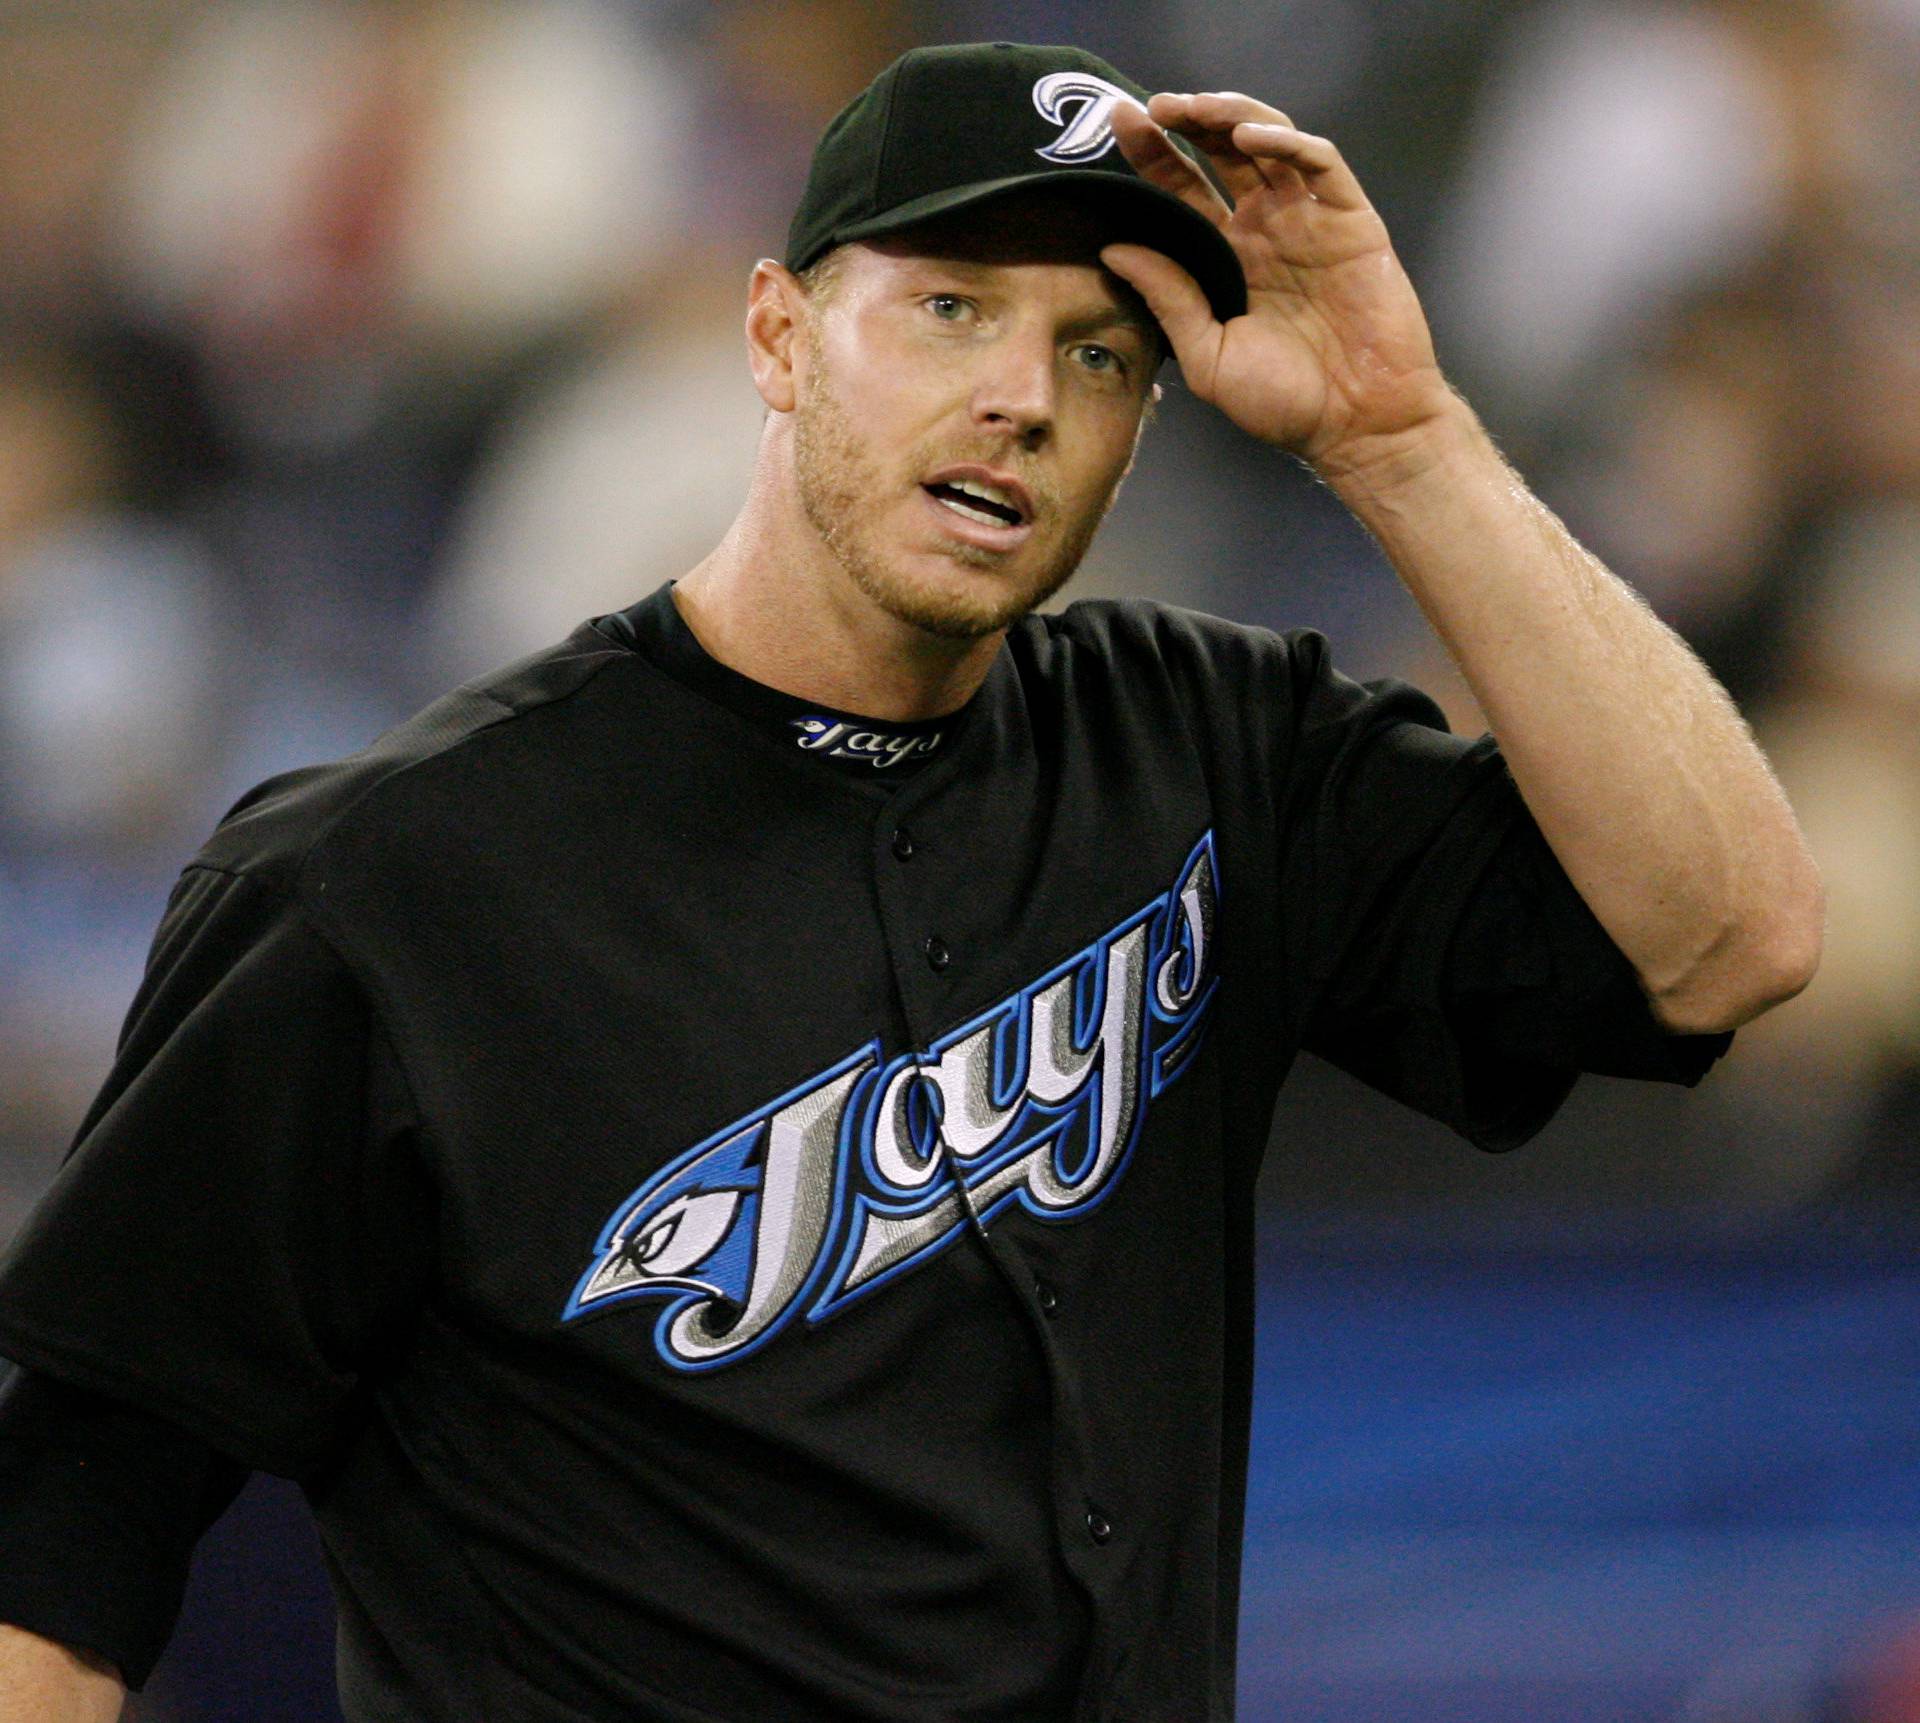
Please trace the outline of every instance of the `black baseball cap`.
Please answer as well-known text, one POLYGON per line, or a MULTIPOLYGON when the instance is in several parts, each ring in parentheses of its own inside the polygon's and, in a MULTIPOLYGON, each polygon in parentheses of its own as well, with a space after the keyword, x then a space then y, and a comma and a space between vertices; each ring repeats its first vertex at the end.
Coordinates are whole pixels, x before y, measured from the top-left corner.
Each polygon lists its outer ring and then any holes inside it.
POLYGON ((1180 199, 1141 177, 1126 160, 1111 131, 1111 107, 1123 95, 1145 106, 1149 93, 1096 56, 1077 48, 1003 43, 944 45, 914 49, 893 62, 829 124, 816 148, 807 184, 789 229, 786 266, 798 273, 840 243, 877 237, 1035 187, 1061 187, 1107 211, 1115 236, 1162 251, 1192 273, 1221 321, 1246 311, 1245 282, 1236 254, 1213 223, 1180 199))

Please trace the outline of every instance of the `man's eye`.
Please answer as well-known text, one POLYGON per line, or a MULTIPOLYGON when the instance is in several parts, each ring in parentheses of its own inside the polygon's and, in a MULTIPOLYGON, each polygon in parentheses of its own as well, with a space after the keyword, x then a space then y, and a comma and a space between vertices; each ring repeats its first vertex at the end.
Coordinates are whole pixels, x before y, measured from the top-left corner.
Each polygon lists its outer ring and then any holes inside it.
POLYGON ((943 321, 956 322, 961 320, 970 308, 970 302, 962 297, 950 294, 932 295, 926 302, 935 317, 943 321))
POLYGON ((1082 343, 1074 350, 1083 366, 1095 372, 1118 374, 1126 371, 1125 361, 1111 348, 1096 343, 1082 343))

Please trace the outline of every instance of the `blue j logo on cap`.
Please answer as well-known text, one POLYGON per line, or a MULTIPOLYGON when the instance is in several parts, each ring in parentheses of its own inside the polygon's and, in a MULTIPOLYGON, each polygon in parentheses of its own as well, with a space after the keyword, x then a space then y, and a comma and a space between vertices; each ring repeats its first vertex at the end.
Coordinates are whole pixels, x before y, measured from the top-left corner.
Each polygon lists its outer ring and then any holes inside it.
POLYGON ((1058 71, 1040 78, 1033 87, 1033 104, 1050 123, 1066 126, 1060 137, 1035 152, 1049 161, 1065 164, 1092 161, 1107 152, 1115 142, 1110 119, 1115 105, 1128 97, 1128 93, 1102 78, 1080 71, 1058 71), (1065 116, 1076 101, 1081 105, 1069 124, 1065 116))

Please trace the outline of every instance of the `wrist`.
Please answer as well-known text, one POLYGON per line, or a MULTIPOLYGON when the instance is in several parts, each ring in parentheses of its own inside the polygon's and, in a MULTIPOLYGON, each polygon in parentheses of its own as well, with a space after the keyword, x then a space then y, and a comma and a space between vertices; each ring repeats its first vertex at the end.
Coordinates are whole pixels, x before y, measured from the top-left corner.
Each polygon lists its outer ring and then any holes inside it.
POLYGON ((1319 477, 1357 513, 1369 507, 1391 506, 1394 500, 1458 469, 1463 461, 1492 447, 1470 406, 1452 387, 1444 385, 1428 411, 1392 432, 1377 432, 1346 439, 1312 457, 1310 463, 1319 477))

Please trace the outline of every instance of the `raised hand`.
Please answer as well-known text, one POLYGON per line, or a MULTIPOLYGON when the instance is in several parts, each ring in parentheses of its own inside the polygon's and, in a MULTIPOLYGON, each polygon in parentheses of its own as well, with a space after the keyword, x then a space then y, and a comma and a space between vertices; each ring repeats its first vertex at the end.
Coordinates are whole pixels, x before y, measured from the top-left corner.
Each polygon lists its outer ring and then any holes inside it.
POLYGON ((1214 318, 1202 291, 1185 270, 1162 254, 1132 243, 1104 247, 1103 261, 1139 291, 1166 331, 1190 388, 1256 437, 1296 452, 1324 470, 1363 466, 1435 420, 1453 400, 1436 363, 1426 319, 1382 222, 1339 152, 1328 140, 1296 130, 1282 112, 1239 93, 1155 94, 1146 110, 1125 102, 1113 114, 1118 143, 1136 170, 1213 221, 1231 242, 1245 273, 1250 309, 1224 325, 1214 318), (1232 202, 1170 141, 1169 131, 1189 139, 1213 165, 1232 202))

